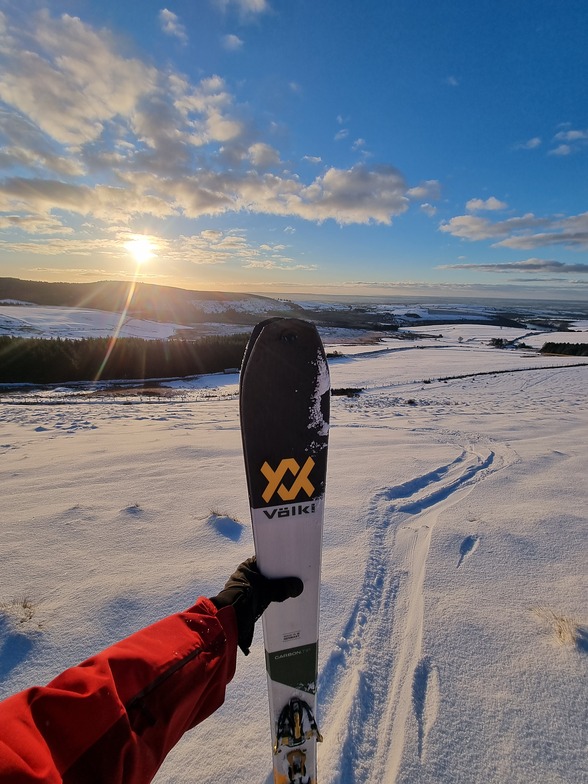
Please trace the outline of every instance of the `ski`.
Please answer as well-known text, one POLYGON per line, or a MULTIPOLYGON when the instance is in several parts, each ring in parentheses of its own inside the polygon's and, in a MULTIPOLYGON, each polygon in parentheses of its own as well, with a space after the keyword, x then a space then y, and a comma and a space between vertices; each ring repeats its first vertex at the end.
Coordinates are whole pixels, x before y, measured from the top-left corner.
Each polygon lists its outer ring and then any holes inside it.
POLYGON ((316 720, 316 691, 318 660, 320 577, 329 418, 330 390, 328 368, 322 343, 315 326, 302 320, 277 318, 261 322, 253 331, 243 361, 240 384, 240 417, 255 549, 260 570, 268 577, 297 576, 305 582, 302 595, 283 604, 273 604, 264 612, 263 623, 271 729, 274 784, 317 784, 317 742, 322 740, 316 720))

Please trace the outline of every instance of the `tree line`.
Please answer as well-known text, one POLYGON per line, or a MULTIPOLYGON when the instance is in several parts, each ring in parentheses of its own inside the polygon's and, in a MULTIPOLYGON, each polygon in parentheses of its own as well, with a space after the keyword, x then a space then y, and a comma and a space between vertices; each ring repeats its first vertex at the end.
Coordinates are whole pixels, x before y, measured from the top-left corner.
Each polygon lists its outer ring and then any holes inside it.
POLYGON ((546 342, 541 349, 541 353, 548 354, 559 354, 573 356, 588 356, 588 343, 566 343, 546 342))
POLYGON ((196 340, 146 340, 138 338, 123 338, 53 339, 27 338, 0 336, 0 383, 33 383, 38 384, 101 380, 116 380, 180 377, 216 372, 240 366, 248 338, 246 334, 206 337, 196 340))

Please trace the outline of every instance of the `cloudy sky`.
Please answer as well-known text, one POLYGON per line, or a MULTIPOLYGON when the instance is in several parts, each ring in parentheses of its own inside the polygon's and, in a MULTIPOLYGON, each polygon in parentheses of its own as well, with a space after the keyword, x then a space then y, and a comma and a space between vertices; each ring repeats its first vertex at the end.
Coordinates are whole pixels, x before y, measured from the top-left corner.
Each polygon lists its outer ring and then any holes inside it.
POLYGON ((588 6, 584 0, 518 0, 366 0, 361 3, 335 0, 57 0, 0 0, 0 275, 45 280, 129 279, 139 267, 142 280, 197 289, 378 294, 500 295, 588 299, 588 6))

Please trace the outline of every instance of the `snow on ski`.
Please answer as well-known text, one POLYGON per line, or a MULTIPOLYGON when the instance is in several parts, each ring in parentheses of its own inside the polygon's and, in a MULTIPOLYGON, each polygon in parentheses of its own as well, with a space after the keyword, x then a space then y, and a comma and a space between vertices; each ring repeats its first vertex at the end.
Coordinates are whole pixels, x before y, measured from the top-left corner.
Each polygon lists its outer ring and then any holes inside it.
POLYGON ((318 656, 320 576, 329 419, 330 389, 328 368, 322 343, 314 325, 302 320, 277 318, 262 322, 254 329, 246 351, 241 371, 240 398, 241 425, 256 556, 261 571, 269 577, 298 576, 305 582, 302 595, 279 605, 270 605, 263 617, 275 784, 317 784, 316 743, 322 739, 315 718, 318 656))

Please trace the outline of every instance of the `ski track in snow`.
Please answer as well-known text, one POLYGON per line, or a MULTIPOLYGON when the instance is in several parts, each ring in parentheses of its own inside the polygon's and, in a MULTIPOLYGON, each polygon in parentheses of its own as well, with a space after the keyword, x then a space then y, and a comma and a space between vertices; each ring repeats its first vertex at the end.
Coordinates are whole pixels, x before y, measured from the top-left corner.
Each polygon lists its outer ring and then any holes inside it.
MULTIPOLYGON (((372 498, 366 516, 371 539, 362 587, 337 648, 327 661, 320 675, 319 686, 325 726, 329 727, 331 746, 324 749, 325 760, 320 766, 325 782, 355 784, 395 784, 406 744, 412 741, 421 762, 426 754, 427 738, 436 719, 442 686, 436 666, 422 651, 424 616, 424 585, 430 540, 439 514, 463 500, 479 481, 517 461, 516 454, 501 444, 484 445, 461 444, 461 452, 456 459, 408 482, 380 489, 372 498)), ((479 539, 473 535, 462 542, 459 564, 476 549, 479 539)))
POLYGON ((436 719, 437 715, 440 695, 438 670, 430 661, 428 657, 424 657, 418 664, 414 672, 412 688, 412 695, 413 707, 417 723, 418 741, 418 757, 422 760, 424 756, 425 744, 429 731, 436 719))

